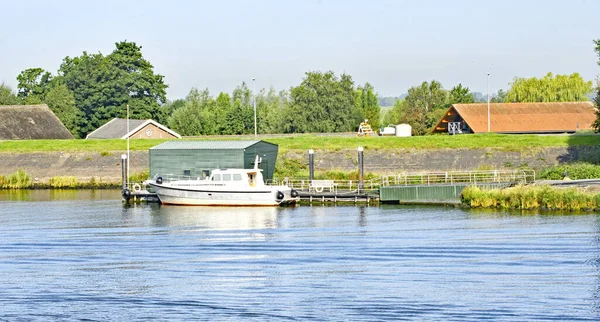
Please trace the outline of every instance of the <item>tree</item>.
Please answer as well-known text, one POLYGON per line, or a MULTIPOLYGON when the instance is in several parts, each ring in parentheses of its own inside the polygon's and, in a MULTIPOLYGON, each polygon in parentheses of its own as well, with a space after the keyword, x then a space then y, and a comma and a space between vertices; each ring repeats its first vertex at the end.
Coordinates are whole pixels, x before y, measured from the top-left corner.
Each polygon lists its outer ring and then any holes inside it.
POLYGON ((142 57, 141 47, 132 42, 123 41, 116 44, 116 49, 110 54, 105 56, 100 53, 91 55, 84 51, 81 56, 72 58, 66 57, 60 67, 57 78, 73 92, 77 108, 83 112, 81 121, 80 136, 83 137, 88 133, 115 117, 125 117, 127 103, 130 108, 130 117, 142 119, 151 118, 159 122, 164 122, 166 118, 165 109, 161 108, 161 104, 166 102, 166 85, 163 80, 163 76, 154 73, 152 65, 142 57))
POLYGON ((556 77, 550 72, 540 79, 536 78, 515 78, 507 94, 506 101, 509 102, 561 102, 584 101, 588 100, 587 96, 592 90, 592 82, 584 80, 577 72, 570 75, 556 75, 556 77))
MULTIPOLYGON (((410 88, 406 97, 402 102, 393 107, 392 115, 399 117, 393 124, 402 123, 407 123, 411 125, 413 130, 413 134, 418 135, 422 135, 428 133, 431 127, 435 125, 448 105, 448 94, 443 88, 440 82, 434 80, 430 82, 424 82, 419 86, 415 86, 410 88)), ((463 92, 462 85, 460 91, 463 92)))
POLYGON ((490 100, 490 102, 495 103, 503 103, 507 101, 507 94, 504 90, 500 89, 499 89, 496 95, 493 96, 490 100))
POLYGON ((207 89, 200 91, 196 88, 192 88, 186 98, 183 106, 175 110, 168 119, 167 123, 170 128, 182 135, 189 136, 196 136, 206 134, 208 127, 212 125, 206 119, 206 115, 205 110, 214 102, 207 89))
POLYGON ((265 133, 276 133, 280 132, 281 123, 280 120, 284 104, 287 99, 285 91, 280 93, 277 93, 274 88, 270 88, 268 92, 264 89, 260 91, 256 98, 257 100, 257 119, 258 133, 264 134, 265 133))
POLYGON ((18 96, 24 104, 39 104, 43 102, 48 91, 50 90, 52 77, 50 73, 41 68, 30 68, 23 71, 17 76, 18 86, 18 96))
POLYGON ((45 102, 53 112, 73 135, 77 137, 79 133, 79 124, 77 123, 81 117, 81 113, 76 107, 73 93, 63 84, 58 84, 50 89, 46 95, 45 102))
POLYGON ((459 83, 459 84, 451 89, 449 93, 449 97, 448 102, 449 104, 462 103, 474 103, 474 98, 470 91, 468 87, 463 87, 461 83, 459 83))
POLYGON ((358 127, 356 113, 355 94, 354 84, 350 75, 342 74, 339 78, 331 71, 326 72, 308 72, 300 85, 292 88, 290 92, 290 102, 283 115, 283 130, 287 133, 341 132, 355 131, 358 127))
POLYGON ((12 90, 9 86, 1 82, 0 87, 0 105, 17 105, 19 104, 19 100, 12 90))
MULTIPOLYGON (((600 131, 600 79, 597 79, 596 88, 596 95, 594 101, 594 102, 596 106, 596 112, 597 118, 593 125, 593 127, 597 130, 595 131, 600 131)), ((600 65, 600 39, 596 40, 594 40, 594 44, 596 45, 595 51, 597 54, 599 58, 598 65, 600 65)))
POLYGON ((358 120, 356 121, 359 125, 362 119, 368 119, 370 124, 372 128, 377 129, 380 127, 381 117, 381 108, 379 104, 379 101, 372 85, 368 82, 362 87, 359 86, 356 92, 356 100, 358 112, 358 120))

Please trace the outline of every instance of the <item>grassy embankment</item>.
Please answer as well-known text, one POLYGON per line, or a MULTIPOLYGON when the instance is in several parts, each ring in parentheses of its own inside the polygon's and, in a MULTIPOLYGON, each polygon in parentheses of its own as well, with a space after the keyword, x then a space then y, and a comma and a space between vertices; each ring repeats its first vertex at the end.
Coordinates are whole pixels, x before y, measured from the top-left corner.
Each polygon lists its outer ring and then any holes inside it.
MULTIPOLYGON (((304 152, 309 149, 335 151, 354 149, 362 145, 366 150, 409 149, 441 149, 448 148, 452 149, 465 148, 469 149, 482 148, 492 148, 507 151, 524 151, 532 148, 551 147, 586 146, 600 145, 600 135, 585 133, 576 135, 541 136, 537 135, 514 135, 492 134, 464 135, 451 136, 445 135, 436 135, 404 138, 390 137, 355 137, 323 136, 307 134, 302 134, 286 137, 259 136, 258 138, 279 145, 280 152, 285 152, 289 150, 296 150, 304 152)), ((0 141, 0 152, 16 152, 20 153, 56 151, 73 152, 110 152, 126 150, 126 140, 34 140, 0 141)), ((130 150, 135 151, 146 150, 167 140, 130 140, 130 150)), ((222 139, 235 139, 254 140, 253 136, 240 136, 238 138, 226 137, 222 139)), ((183 140, 216 140, 216 136, 203 138, 185 139, 183 140)))
MULTIPOLYGON (((357 137, 325 136, 309 134, 305 134, 290 136, 259 136, 259 138, 279 145, 280 155, 292 150, 303 154, 310 149, 317 151, 333 151, 354 150, 361 145, 365 150, 426 149, 465 149, 490 148, 502 151, 530 151, 535 148, 552 147, 594 146, 600 145, 600 135, 584 133, 578 135, 560 136, 516 135, 488 134, 450 136, 446 135, 425 136, 404 138, 390 137, 357 137)), ((124 140, 34 140, 0 141, 0 153, 66 152, 98 152, 102 154, 121 153, 125 151, 128 143, 124 140)), ((92 181, 83 183, 72 177, 57 177, 52 179, 46 187, 59 188, 77 188, 86 187, 90 188, 111 187, 115 185, 92 181)), ((306 165, 297 160, 288 160, 283 158, 277 163, 276 174, 283 177, 292 174, 300 175, 308 173, 306 165)), ((21 171, 7 176, 0 176, 0 188, 25 188, 34 186, 27 174, 21 171)), ((130 140, 130 151, 144 151, 167 140, 130 140)), ((331 171, 324 173, 316 173, 317 178, 322 177, 337 179, 356 179, 358 175, 356 171, 347 173, 336 171, 331 171)), ((237 139, 254 140, 253 136, 228 137, 222 139, 237 139)), ((210 140, 221 139, 218 137, 207 137, 188 139, 183 140, 210 140)), ((139 181, 144 178, 145 173, 136 174, 132 181, 139 181)))

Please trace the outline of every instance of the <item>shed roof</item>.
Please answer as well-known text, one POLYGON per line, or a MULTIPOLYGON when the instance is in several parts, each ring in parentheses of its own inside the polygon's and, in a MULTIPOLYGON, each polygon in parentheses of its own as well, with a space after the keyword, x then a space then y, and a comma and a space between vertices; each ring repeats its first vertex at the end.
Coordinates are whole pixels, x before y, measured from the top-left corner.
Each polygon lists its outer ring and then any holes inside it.
POLYGON ((165 142, 161 144, 151 148, 151 150, 229 150, 244 149, 254 145, 260 142, 275 145, 271 143, 259 140, 215 140, 213 141, 171 141, 165 142))
POLYGON ((74 137, 50 109, 45 103, 38 105, 16 105, 0 106, 0 139, 14 140, 17 139, 73 139, 74 137))
POLYGON ((132 135, 148 124, 153 124, 176 137, 181 138, 179 134, 159 123, 149 119, 147 120, 129 119, 129 132, 127 132, 127 119, 115 118, 108 122, 87 135, 86 139, 115 139, 120 138, 124 139, 132 135))
MULTIPOLYGON (((544 103, 490 103, 490 131, 498 133, 534 133, 573 132, 579 130, 591 129, 592 124, 596 118, 594 107, 591 102, 548 102, 544 103)), ((474 104, 453 104, 434 128, 434 132, 449 114, 455 110, 475 133, 487 132, 488 126, 488 103, 476 103, 474 104)))

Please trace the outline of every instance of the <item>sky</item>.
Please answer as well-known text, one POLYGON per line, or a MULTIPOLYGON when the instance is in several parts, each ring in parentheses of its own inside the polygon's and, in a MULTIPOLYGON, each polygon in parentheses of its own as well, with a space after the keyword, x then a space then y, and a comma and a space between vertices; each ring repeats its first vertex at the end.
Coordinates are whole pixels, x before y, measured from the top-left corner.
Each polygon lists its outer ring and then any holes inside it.
POLYGON ((594 80, 600 73, 593 39, 600 39, 600 1, 592 0, 498 0, 494 1, 374 0, 369 1, 337 0, 257 0, 185 1, 181 0, 103 1, 30 0, 26 1, 0 0, 0 81, 16 90, 16 77, 23 69, 40 67, 55 74, 66 56, 79 56, 83 52, 108 54, 114 50, 116 42, 127 40, 141 45, 143 56, 154 65, 155 72, 165 76, 168 99, 184 98, 191 88, 208 88, 213 95, 231 91, 243 82, 262 88, 288 89, 300 84, 307 71, 330 71, 350 74, 358 86, 370 82, 381 96, 398 96, 424 81, 439 80, 447 90, 460 83, 477 92, 487 93, 488 73, 490 90, 507 89, 514 77, 541 77, 547 73, 562 74, 580 73, 586 80, 594 80))

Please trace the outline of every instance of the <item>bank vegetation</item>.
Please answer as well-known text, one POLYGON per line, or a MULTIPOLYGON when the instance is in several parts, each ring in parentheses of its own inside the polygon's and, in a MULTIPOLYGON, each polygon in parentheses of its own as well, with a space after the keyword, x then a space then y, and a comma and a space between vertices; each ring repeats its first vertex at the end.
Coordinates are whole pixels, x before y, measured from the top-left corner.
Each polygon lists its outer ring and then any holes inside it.
POLYGON ((461 203, 467 207, 476 208, 489 208, 530 210, 534 209, 551 210, 586 211, 600 210, 600 193, 596 193, 578 188, 558 188, 545 185, 543 186, 519 186, 503 189, 484 189, 474 186, 468 187, 464 189, 461 195, 461 203))

